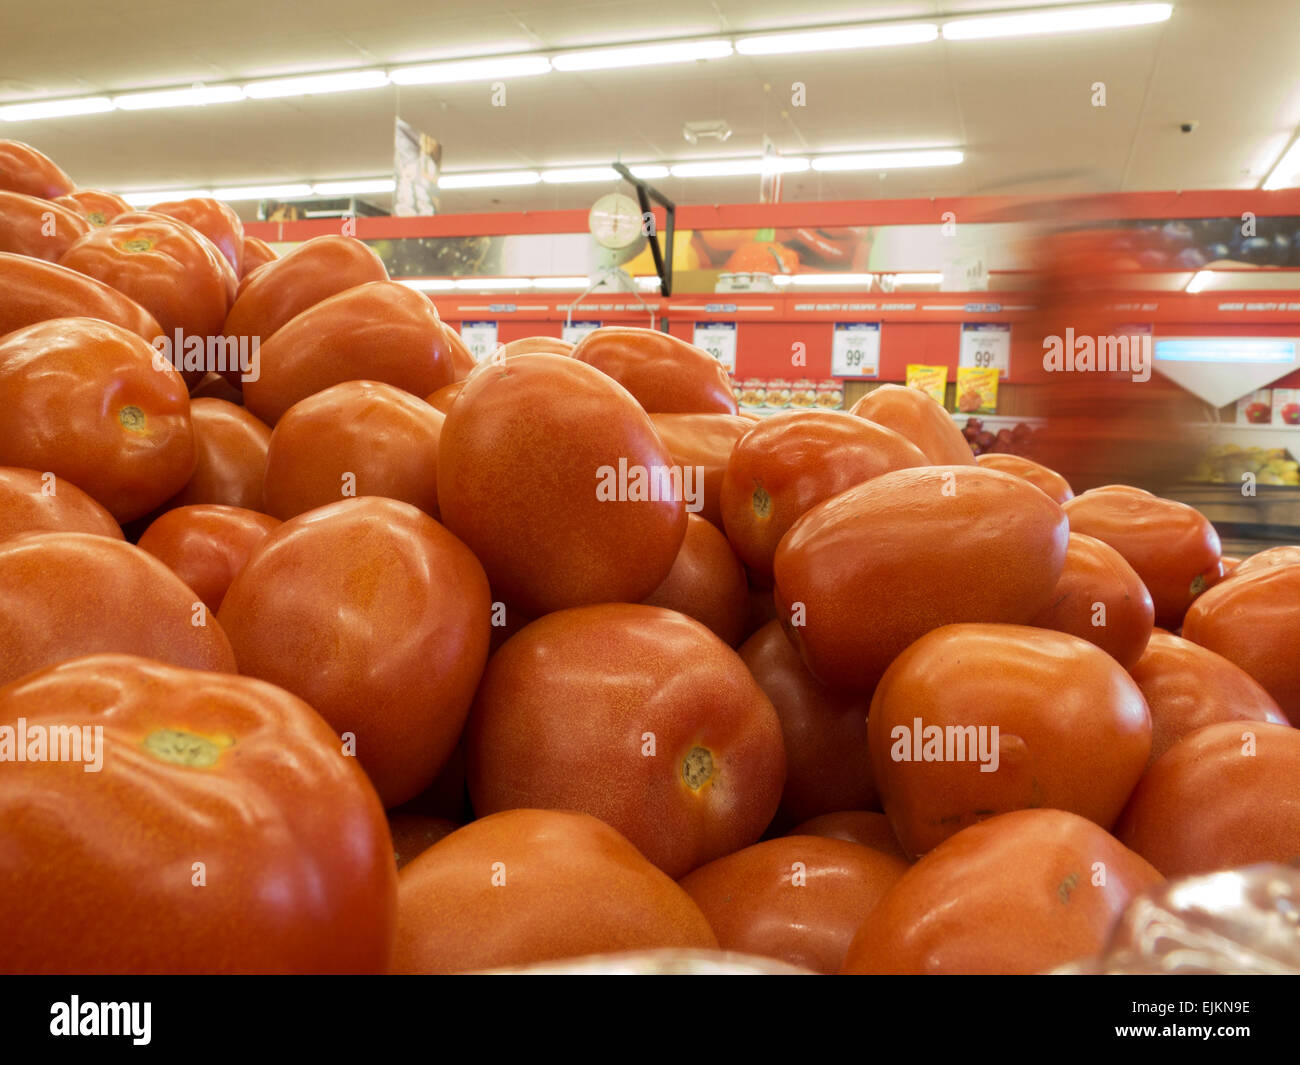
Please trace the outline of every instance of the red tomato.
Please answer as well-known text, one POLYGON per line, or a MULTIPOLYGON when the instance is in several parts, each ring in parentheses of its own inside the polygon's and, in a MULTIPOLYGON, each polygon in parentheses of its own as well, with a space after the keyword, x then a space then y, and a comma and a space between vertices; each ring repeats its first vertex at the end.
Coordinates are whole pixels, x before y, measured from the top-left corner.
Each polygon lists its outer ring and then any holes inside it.
POLYGON ((976 456, 976 463, 981 466, 1002 471, 1023 478, 1036 485, 1058 504, 1063 504, 1075 496, 1067 480, 1054 471, 1030 459, 1015 454, 990 452, 976 456))
POLYGON ((6 414, 0 421, 0 464, 51 472, 88 492, 121 523, 147 513, 181 488, 194 470, 195 458, 188 395, 180 375, 168 363, 154 364, 155 351, 139 337, 123 328, 88 318, 60 318, 27 327, 0 339, 0 407, 6 414))
POLYGON ((905 861, 843 840, 804 836, 790 836, 759 843, 708 863, 681 880, 681 887, 693 898, 709 922, 723 950, 774 958, 824 974, 837 974, 856 931, 868 914, 908 867, 905 861))
POLYGON ((1150 710, 1153 729, 1152 747, 1148 764, 1152 763, 1184 735, 1203 726, 1223 721, 1264 721, 1287 725, 1287 720, 1269 694, 1245 672, 1223 657, 1187 640, 1165 634, 1153 634, 1140 660, 1129 671, 1141 690, 1150 710))
POLYGON ((240 275, 241 282, 260 266, 278 259, 278 255, 266 241, 249 235, 244 235, 240 255, 241 268, 240 275))
POLYGON ((876 477, 814 507, 794 525, 778 547, 774 567, 778 615, 813 674, 830 685, 868 691, 899 652, 927 632, 946 624, 967 621, 1025 623, 1047 605, 1064 565, 1068 534, 1065 514, 1046 495, 1022 479, 972 465, 968 467, 931 467, 903 470, 876 477))
POLYGON ((0 288, 5 294, 0 303, 0 337, 23 327, 51 319, 82 316, 102 320, 126 329, 151 342, 162 333, 158 322, 142 307, 113 288, 68 268, 29 257, 0 253, 0 288))
POLYGON ((435 521, 413 506, 393 500, 365 497, 334 503, 291 519, 268 536, 230 586, 218 615, 230 634, 240 672, 270 680, 308 700, 340 734, 353 734, 353 749, 388 808, 417 795, 432 782, 455 748, 487 655, 490 599, 482 568, 468 550, 435 521))
POLYGON ((1288 863, 1300 853, 1300 731, 1282 724, 1236 720, 1205 726, 1186 735, 1172 746, 1152 765, 1139 783, 1116 830, 1116 836, 1168 877, 1186 876, 1266 862, 1288 863))
POLYGON ((770 576, 777 545, 796 520, 819 503, 861 483, 891 471, 929 465, 921 451, 894 431, 842 412, 823 410, 802 410, 775 414, 754 426, 734 445, 722 483, 721 506, 727 537, 748 568, 770 576))
POLYGON ((118 215, 131 211, 131 207, 121 197, 106 191, 94 189, 77 189, 65 195, 59 197, 54 201, 79 214, 95 228, 110 224, 118 215))
POLYGON ((236 671, 229 641, 215 618, 211 617, 192 591, 161 562, 133 545, 96 534, 57 532, 27 535, 0 543, 0 684, 69 658, 104 652, 135 654, 183 666, 232 673, 236 671))
POLYGON ((657 948, 716 948, 717 942, 704 917, 690 897, 609 826, 583 813, 519 809, 476 820, 425 851, 400 872, 397 944, 394 973, 444 973, 491 969, 552 959, 657 948))
POLYGON ((163 202, 151 207, 149 211, 174 218, 187 224, 207 237, 229 263, 237 279, 241 272, 244 243, 243 224, 237 213, 226 204, 212 198, 195 197, 183 200, 163 202))
POLYGON ((388 814, 389 827, 392 837, 397 869, 400 870, 430 847, 463 826, 452 820, 414 812, 396 811, 388 814))
POLYGON ((484 565, 497 595, 529 616, 592 602, 637 602, 653 592, 670 571, 685 534, 684 483, 672 484, 669 458, 649 419, 623 387, 579 360, 548 354, 528 354, 494 365, 486 364, 471 376, 447 416, 439 443, 438 500, 443 523, 472 549, 484 565))
POLYGON ((0 852, 0 919, 7 931, 0 965, 8 973, 374 973, 386 970, 392 950, 397 902, 392 850, 380 803, 354 760, 340 756, 337 737, 310 707, 286 692, 250 678, 197 671, 126 655, 98 655, 61 663, 0 688, 0 725, 26 719, 26 729, 103 729, 96 750, 102 769, 55 761, 24 761, 0 773, 0 817, 7 828, 0 852))
POLYGON ((745 417, 722 414, 671 414, 651 414, 651 419, 675 466, 694 469, 703 504, 699 514, 719 529, 723 529, 721 494, 724 472, 735 444, 755 423, 745 417))
POLYGON ((426 402, 445 414, 450 410, 452 404, 459 395, 464 386, 464 380, 458 380, 435 391, 426 397, 426 402))
POLYGON ((589 812, 617 828, 650 860, 675 878, 712 859, 757 841, 777 808, 786 769, 780 725, 772 706, 736 654, 699 623, 678 613, 647 606, 612 603, 557 612, 535 621, 507 642, 489 662, 466 731, 467 776, 474 810, 482 815, 527 805, 589 812))
POLYGON ((723 534, 697 514, 689 514, 686 534, 669 574, 653 593, 641 601, 645 604, 678 611, 701 622, 726 643, 734 647, 741 641, 748 611, 748 589, 744 570, 723 534))
POLYGON ((153 522, 140 537, 137 546, 161 560, 191 588, 211 611, 218 610, 230 584, 246 563, 252 552, 281 522, 275 518, 249 510, 213 504, 200 504, 171 509, 153 522))
POLYGON ((778 830, 820 814, 850 809, 879 809, 879 798, 872 780, 867 740, 868 696, 833 692, 814 679, 776 620, 764 625, 739 648, 740 657, 772 703, 780 719, 786 753, 787 771, 781 803, 773 823, 778 830))
MULTIPOLYGON (((1240 561, 1233 571, 1233 575, 1243 575, 1276 566, 1300 564, 1300 546, 1292 545, 1284 545, 1266 549, 1240 561)), ((1228 561, 1225 557, 1225 566, 1228 561)))
POLYGON ((737 406, 727 372, 720 362, 703 350, 669 334, 657 330, 629 327, 603 327, 586 334, 572 350, 572 357, 597 368, 624 386, 649 413, 709 413, 736 414, 737 406))
POLYGON ((1225 657, 1246 672, 1265 689, 1293 725, 1300 724, 1300 627, 1295 616, 1300 599, 1300 565, 1267 566, 1254 573, 1238 574, 1201 596, 1188 612, 1182 628, 1183 637, 1225 657))
POLYGON ((501 358, 511 357, 515 355, 537 352, 546 352, 562 355, 571 355, 575 345, 571 342, 559 338, 547 336, 532 336, 511 341, 502 346, 499 354, 501 358))
POLYGON ((1071 634, 1094 644, 1112 656, 1126 669, 1133 667, 1142 655, 1153 627, 1154 610, 1150 594, 1134 570, 1119 552, 1101 540, 1075 532, 1070 532, 1065 564, 1049 605, 1030 621, 1032 625, 1071 634))
POLYGON ((11 140, 0 140, 0 189, 50 200, 71 193, 75 186, 71 179, 49 158, 34 148, 24 143, 11 140))
POLYGON ((263 483, 272 431, 244 409, 224 400, 209 398, 193 398, 190 405, 197 457, 194 473, 179 492, 168 501, 168 508, 197 504, 220 504, 252 510, 263 510, 263 483))
POLYGON ((823 814, 808 820, 790 830, 788 836, 806 835, 846 840, 859 845, 872 848, 906 861, 907 857, 896 837, 886 815, 880 812, 852 810, 823 814))
POLYGON ((0 252, 31 256, 56 263, 72 244, 91 229, 90 224, 77 213, 56 202, 16 193, 0 191, 0 252))
POLYGON ((454 380, 460 381, 467 377, 476 365, 474 358, 458 332, 448 324, 444 322, 444 330, 446 334, 446 339, 451 352, 454 375, 454 380))
POLYGON ((296 403, 280 419, 271 435, 263 492, 265 512, 283 520, 349 496, 378 496, 405 501, 437 518, 437 472, 438 442, 445 416, 424 401, 388 384, 357 380, 337 384, 296 403))
POLYGON ((873 776, 886 812, 904 849, 913 856, 924 854, 961 829, 998 813, 1044 806, 1079 814, 1109 830, 1147 764, 1151 743, 1151 719, 1140 689, 1114 659, 1089 643, 1071 635, 1023 626, 971 624, 937 628, 911 645, 889 667, 872 697, 867 728, 873 776))
POLYGON ((1108 543, 1126 559, 1151 593, 1157 625, 1170 629, 1178 628, 1190 604, 1207 588, 1220 580, 1220 539, 1212 524, 1198 511, 1185 504, 1158 497, 1139 489, 1121 485, 1110 485, 1089 490, 1064 505, 1072 531, 1087 534, 1108 543))
POLYGON ((1221 561, 1223 572, 1223 580, 1235 573, 1242 563, 1242 559, 1235 556, 1222 555, 1221 561))
POLYGON ((854 974, 1033 974, 1100 953, 1118 917, 1135 895, 1163 881, 1157 870, 1092 822, 1065 811, 1041 809, 1010 812, 960 831, 921 859, 898 880, 858 930, 841 971, 854 974))
POLYGON ((441 324, 433 304, 420 294, 396 282, 383 281, 356 286, 309 307, 260 344, 260 374, 244 379, 243 392, 248 409, 272 426, 295 403, 339 383, 362 379, 390 384, 421 397, 451 382, 452 369, 441 324))
POLYGON ((111 514, 92 498, 69 481, 59 479, 53 474, 24 468, 0 467, 0 541, 31 532, 76 532, 91 533, 121 540, 124 535, 111 514))
POLYGON ((877 386, 861 398, 849 409, 851 413, 893 430, 915 445, 934 465, 975 465, 975 458, 969 444, 944 407, 920 390, 894 384, 877 386))

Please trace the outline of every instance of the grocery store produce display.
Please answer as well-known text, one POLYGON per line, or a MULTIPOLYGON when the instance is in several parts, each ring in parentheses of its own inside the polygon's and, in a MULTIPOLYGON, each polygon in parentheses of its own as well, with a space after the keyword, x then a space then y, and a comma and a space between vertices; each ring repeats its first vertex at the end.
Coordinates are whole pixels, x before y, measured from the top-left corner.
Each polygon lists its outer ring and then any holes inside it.
MULTIPOLYGON (((1191 506, 1119 484, 1079 491, 1034 458, 1030 425, 991 434, 917 390, 883 383, 846 410, 790 410, 762 420, 740 413, 726 371, 703 350, 660 331, 604 326, 573 345, 550 336, 512 341, 477 363, 428 297, 392 280, 373 249, 347 234, 315 237, 278 258, 226 205, 202 196, 133 211, 110 194, 81 189, 34 148, 0 140, 0 881, 1 971, 23 973, 431 973, 482 971, 631 951, 739 952, 818 973, 1033 973, 1092 964, 1132 902, 1172 878, 1295 859, 1300 845, 1300 545, 1228 560, 1212 523, 1191 506)), ((735 270, 773 259, 850 260, 858 245, 829 230, 780 230, 783 243, 738 238, 712 250, 735 270)), ((1287 459, 1259 466, 1289 484, 1287 459)))

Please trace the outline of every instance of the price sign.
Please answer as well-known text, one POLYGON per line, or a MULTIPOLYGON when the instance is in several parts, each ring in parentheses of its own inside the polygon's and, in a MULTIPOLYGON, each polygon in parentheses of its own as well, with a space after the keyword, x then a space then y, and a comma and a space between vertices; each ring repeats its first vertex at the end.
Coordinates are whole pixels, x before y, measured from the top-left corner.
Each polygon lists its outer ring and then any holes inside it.
POLYGON ((1005 379, 1009 372, 1011 328, 1007 323, 963 323, 961 333, 958 366, 982 368, 998 368, 1000 379, 1005 379))
POLYGON ((880 341, 880 323, 853 322, 849 323, 836 323, 833 330, 831 376, 838 378, 878 377, 880 341))
POLYGON ((706 351, 716 359, 730 372, 734 372, 736 368, 737 340, 737 324, 733 322, 723 322, 710 321, 695 323, 693 341, 696 346, 706 351))
POLYGON ((575 345, 589 333, 601 327, 601 321, 574 321, 562 327, 562 339, 575 345))
POLYGON ((492 355, 498 345, 498 337, 497 321, 465 321, 461 323, 460 336, 476 362, 482 361, 492 355))

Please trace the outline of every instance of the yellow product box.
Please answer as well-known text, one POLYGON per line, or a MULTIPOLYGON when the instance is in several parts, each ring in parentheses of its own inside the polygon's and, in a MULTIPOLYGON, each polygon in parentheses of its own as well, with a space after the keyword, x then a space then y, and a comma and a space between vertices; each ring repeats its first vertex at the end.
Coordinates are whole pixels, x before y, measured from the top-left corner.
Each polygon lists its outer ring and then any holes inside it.
POLYGON ((939 403, 944 405, 948 371, 948 366, 932 366, 916 364, 907 364, 905 372, 905 383, 907 387, 919 389, 929 395, 939 403))
POLYGON ((987 368, 962 366, 957 369, 955 402, 957 412, 971 414, 982 413, 991 414, 996 412, 999 375, 1000 371, 995 367, 987 368))

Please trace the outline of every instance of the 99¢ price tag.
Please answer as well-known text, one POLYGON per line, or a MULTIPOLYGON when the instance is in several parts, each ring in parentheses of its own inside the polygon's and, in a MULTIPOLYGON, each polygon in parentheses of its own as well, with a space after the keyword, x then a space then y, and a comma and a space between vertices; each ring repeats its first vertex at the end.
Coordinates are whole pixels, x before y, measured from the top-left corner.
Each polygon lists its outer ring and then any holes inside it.
POLYGON ((696 322, 694 328, 693 343, 707 352, 716 359, 729 371, 734 372, 736 367, 737 341, 737 324, 733 322, 710 322, 696 322))
POLYGON ((1009 372, 1010 346, 1010 325, 1005 323, 966 323, 962 325, 958 366, 985 368, 998 368, 1000 379, 1006 378, 1009 372))
POLYGON ((491 356, 498 345, 498 328, 496 321, 465 321, 461 323, 460 334, 462 339, 475 361, 479 362, 491 356))
POLYGON ((880 323, 855 323, 835 323, 833 331, 831 376, 839 378, 878 377, 880 341, 880 323))
POLYGON ((562 326, 562 339, 575 345, 588 334, 600 328, 602 323, 598 321, 574 321, 562 326))

